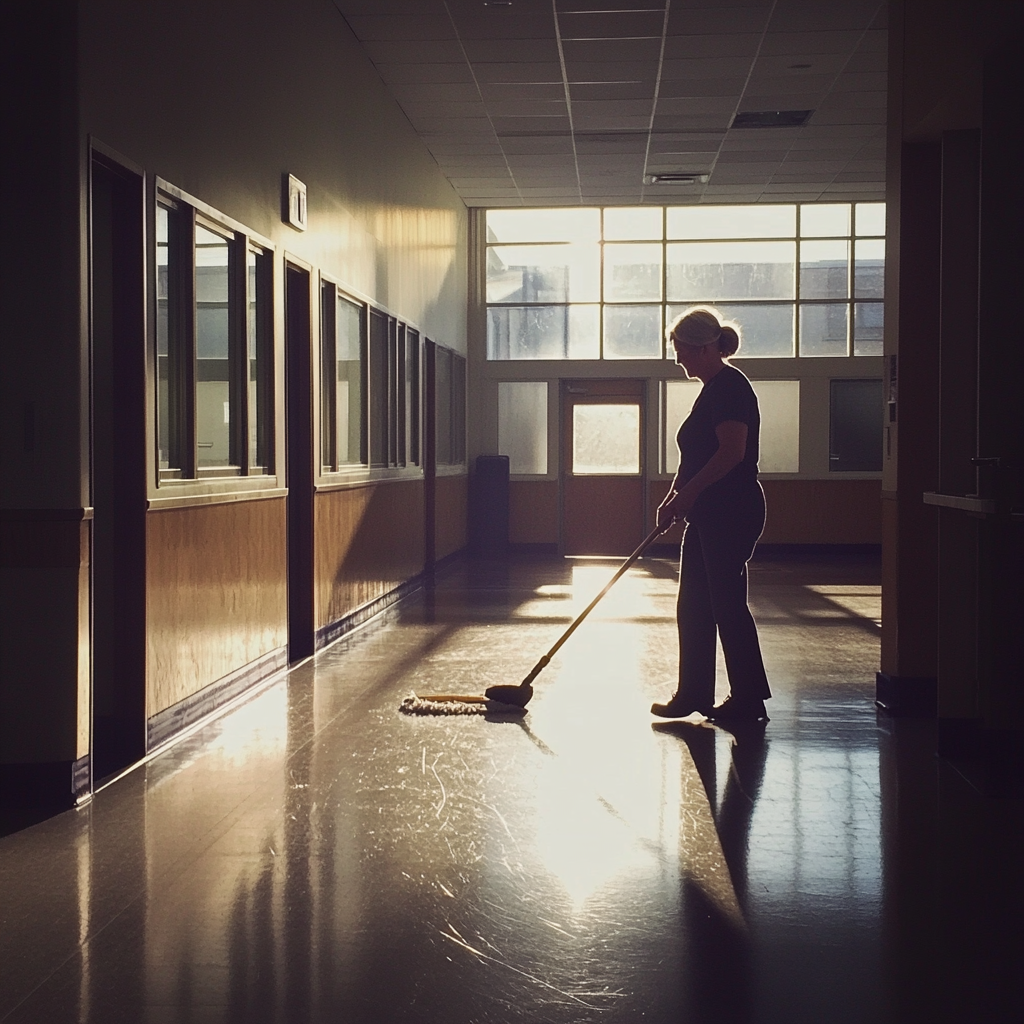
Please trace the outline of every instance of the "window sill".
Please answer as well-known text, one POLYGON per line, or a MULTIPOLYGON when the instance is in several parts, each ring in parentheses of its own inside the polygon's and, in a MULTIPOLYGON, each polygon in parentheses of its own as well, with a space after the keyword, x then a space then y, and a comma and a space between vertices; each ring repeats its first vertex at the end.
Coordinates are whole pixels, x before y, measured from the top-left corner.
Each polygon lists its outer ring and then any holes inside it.
POLYGON ((147 509, 151 511, 214 504, 220 504, 281 498, 287 495, 287 488, 279 487, 277 476, 255 476, 251 477, 219 478, 215 481, 190 480, 176 481, 163 481, 158 489, 151 493, 147 501, 147 509))

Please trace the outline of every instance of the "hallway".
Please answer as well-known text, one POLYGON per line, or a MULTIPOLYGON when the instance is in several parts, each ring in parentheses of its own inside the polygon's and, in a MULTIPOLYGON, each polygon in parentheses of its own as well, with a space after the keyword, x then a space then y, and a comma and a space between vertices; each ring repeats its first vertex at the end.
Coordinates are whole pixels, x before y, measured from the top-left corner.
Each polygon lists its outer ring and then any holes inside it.
POLYGON ((724 729, 651 722, 648 705, 669 695, 674 668, 674 565, 651 558, 627 575, 542 676, 525 718, 405 717, 396 709, 409 691, 477 692, 494 682, 517 682, 611 572, 606 561, 553 559, 456 564, 429 593, 423 590, 103 790, 86 806, 0 838, 0 1020, 9 1022, 416 1021, 474 1022, 679 1021, 846 1022, 1011 1020, 1019 1011, 1021 801, 980 795, 948 762, 934 759, 934 722, 877 717, 872 702, 880 617, 878 564, 851 554, 840 562, 760 560, 752 565, 751 594, 775 695, 768 727, 724 729))

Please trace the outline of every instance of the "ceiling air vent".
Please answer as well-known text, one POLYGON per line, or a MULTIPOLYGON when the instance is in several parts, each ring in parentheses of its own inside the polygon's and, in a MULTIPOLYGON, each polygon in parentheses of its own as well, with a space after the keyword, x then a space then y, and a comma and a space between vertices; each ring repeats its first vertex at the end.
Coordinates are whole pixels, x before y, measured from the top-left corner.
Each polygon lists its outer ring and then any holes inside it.
POLYGON ((757 128, 792 127, 804 125, 814 111, 811 110, 790 110, 786 111, 743 111, 736 114, 730 128, 757 128))
POLYGON ((708 183, 709 174, 679 173, 667 172, 644 175, 644 184, 676 184, 687 185, 708 183))

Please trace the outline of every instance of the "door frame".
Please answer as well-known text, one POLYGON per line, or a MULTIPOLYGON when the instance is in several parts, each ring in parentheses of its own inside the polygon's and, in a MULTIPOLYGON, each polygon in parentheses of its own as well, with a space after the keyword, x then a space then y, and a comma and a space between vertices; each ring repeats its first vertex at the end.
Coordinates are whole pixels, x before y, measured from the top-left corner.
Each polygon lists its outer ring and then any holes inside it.
POLYGON ((642 524, 648 523, 650 480, 648 429, 649 382, 647 378, 635 377, 594 378, 576 377, 558 378, 558 554, 566 557, 565 502, 566 481, 570 475, 571 453, 566 450, 568 408, 572 404, 567 400, 574 386, 583 389, 593 389, 596 398, 604 391, 610 397, 635 398, 640 408, 640 433, 639 444, 641 499, 640 511, 642 524), (636 394, 615 393, 615 387, 635 389, 636 394))
POLYGON ((91 137, 88 150, 88 284, 90 501, 92 506, 89 569, 89 790, 145 757, 147 750, 147 636, 146 523, 149 426, 148 347, 146 176, 143 168, 91 137), (107 176, 110 190, 108 251, 103 258, 98 253, 98 176, 107 176), (97 660, 106 694, 116 707, 104 734, 97 735, 97 660), (100 259, 109 258, 109 306, 107 327, 101 326, 97 291, 100 259), (109 371, 104 387, 97 383, 109 371), (109 340, 99 337, 108 328, 109 340))

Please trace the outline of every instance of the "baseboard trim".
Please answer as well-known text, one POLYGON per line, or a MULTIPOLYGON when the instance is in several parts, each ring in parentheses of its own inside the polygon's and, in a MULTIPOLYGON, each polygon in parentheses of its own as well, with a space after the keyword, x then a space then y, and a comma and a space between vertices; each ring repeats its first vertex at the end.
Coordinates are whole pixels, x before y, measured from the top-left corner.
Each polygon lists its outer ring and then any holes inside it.
POLYGON ((209 716, 247 690, 268 679, 287 667, 287 647, 280 647, 210 684, 195 694, 150 717, 147 723, 147 751, 151 752, 201 720, 209 716))
POLYGON ((91 754, 88 753, 71 764, 71 785, 73 802, 77 804, 91 792, 92 785, 91 754))
POLYGON ((463 548, 436 561, 432 569, 427 569, 348 614, 318 629, 315 634, 315 651, 319 651, 386 612, 402 600, 421 589, 432 586, 439 576, 442 576, 467 557, 467 549, 463 548))
POLYGON ((895 717, 935 718, 937 714, 937 679, 933 677, 916 677, 896 676, 881 672, 876 672, 876 692, 875 703, 878 708, 895 717))

